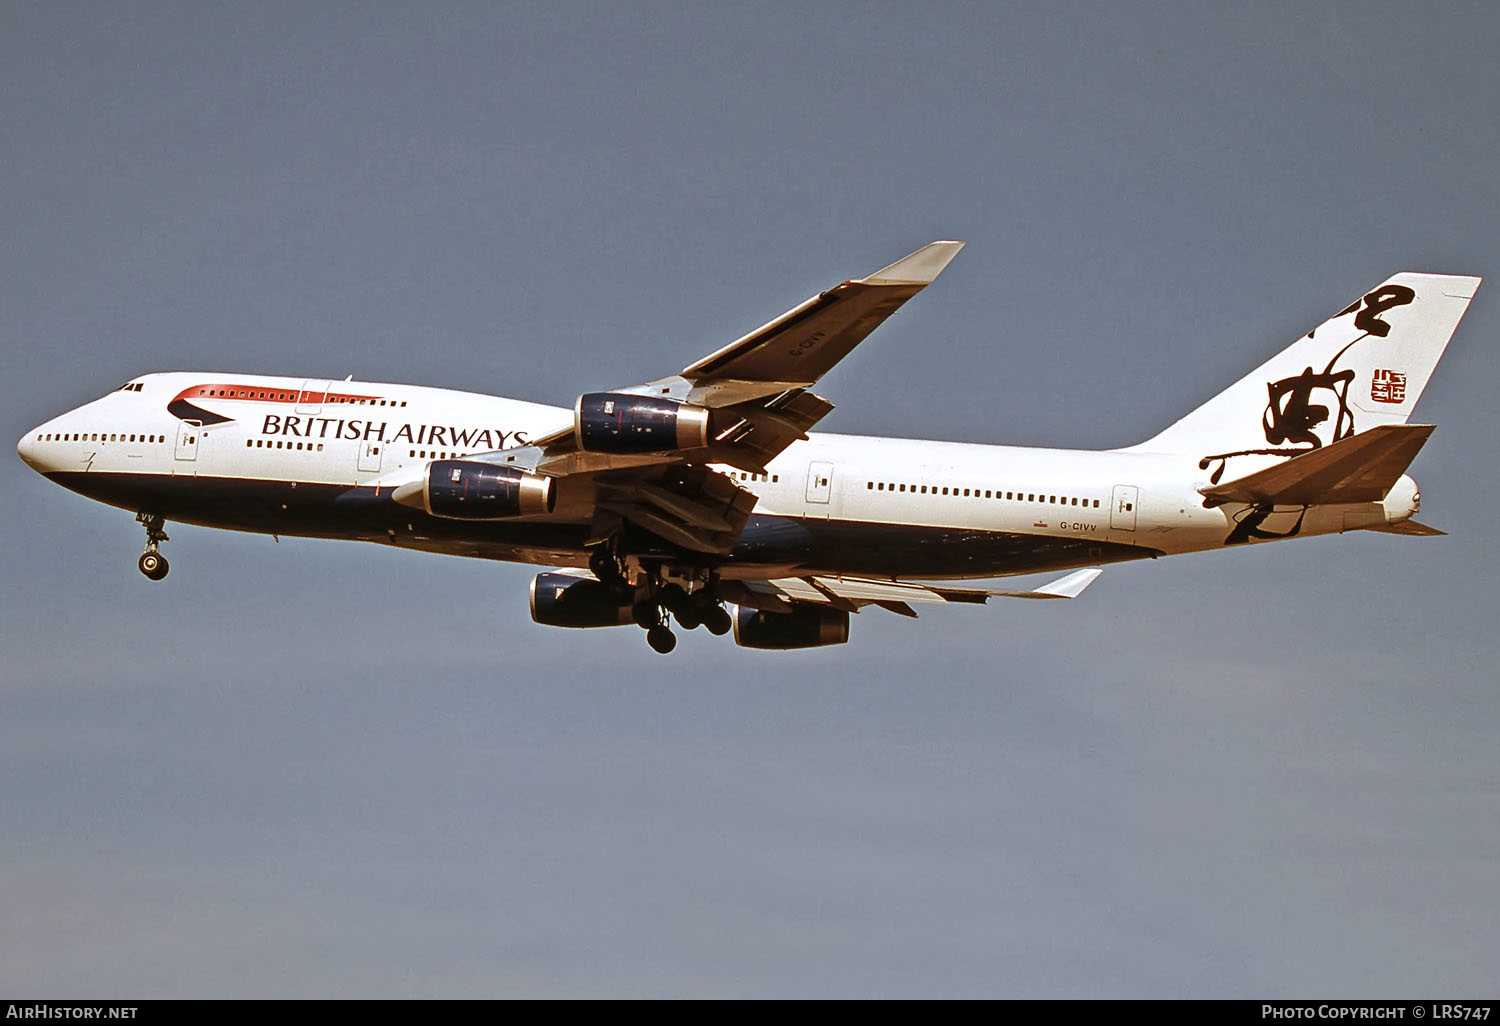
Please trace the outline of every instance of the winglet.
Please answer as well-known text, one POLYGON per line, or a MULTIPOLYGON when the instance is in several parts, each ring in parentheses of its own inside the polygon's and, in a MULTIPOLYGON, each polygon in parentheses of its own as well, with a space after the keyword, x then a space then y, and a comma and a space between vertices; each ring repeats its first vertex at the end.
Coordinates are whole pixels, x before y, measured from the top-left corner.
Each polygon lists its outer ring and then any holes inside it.
POLYGON ((964 246, 962 241, 935 241, 861 280, 860 284, 875 285, 908 284, 930 284, 946 267, 964 246))
POLYGON ((990 591, 988 595, 998 597, 1009 597, 1031 599, 1069 599, 1078 597, 1103 571, 1098 567, 1079 570, 1032 590, 1022 591, 990 591))
POLYGON ((1031 591, 1012 597, 1057 598, 1076 598, 1103 572, 1099 567, 1080 570, 1031 591))

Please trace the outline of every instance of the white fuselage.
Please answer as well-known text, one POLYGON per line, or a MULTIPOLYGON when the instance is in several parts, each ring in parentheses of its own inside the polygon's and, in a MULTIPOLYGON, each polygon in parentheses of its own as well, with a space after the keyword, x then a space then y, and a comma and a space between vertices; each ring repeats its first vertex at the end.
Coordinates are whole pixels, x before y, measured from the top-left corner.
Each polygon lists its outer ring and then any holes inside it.
MULTIPOLYGON (((29 431, 17 449, 31 467, 76 491, 121 507, 214 527, 378 541, 458 554, 582 566, 588 484, 563 478, 555 512, 501 523, 435 525, 424 515, 383 502, 391 490, 419 478, 431 461, 516 447, 570 426, 573 411, 498 397, 413 385, 182 372, 147 375, 29 431)), ((1209 473, 1180 453, 1060 450, 815 433, 776 456, 762 476, 717 466, 759 497, 751 526, 792 521, 806 532, 798 547, 750 544, 724 561, 725 576, 759 576, 798 568, 900 577, 985 577, 1208 549, 1239 541, 1332 533, 1396 523, 1415 511, 1415 485, 1405 477, 1383 502, 1279 510, 1261 518, 1248 537, 1231 539, 1246 506, 1205 507, 1200 493, 1209 473), (908 541, 926 529, 923 545, 894 544, 901 555, 879 569, 883 530, 908 541), (857 565, 844 565, 838 538, 860 536, 857 565), (964 559, 957 549, 967 545, 980 555, 964 559)))

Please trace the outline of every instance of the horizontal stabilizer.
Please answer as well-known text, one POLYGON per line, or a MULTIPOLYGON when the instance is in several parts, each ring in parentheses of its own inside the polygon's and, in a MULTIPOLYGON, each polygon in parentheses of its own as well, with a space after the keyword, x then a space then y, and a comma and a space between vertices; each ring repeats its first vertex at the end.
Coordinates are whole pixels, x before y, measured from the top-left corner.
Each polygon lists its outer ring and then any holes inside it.
POLYGON ((1239 502, 1260 505, 1306 505, 1380 502, 1405 471, 1434 429, 1431 425, 1387 424, 1318 448, 1242 478, 1200 489, 1210 506, 1239 502))
POLYGON ((1366 529, 1387 533, 1426 537, 1439 536, 1444 536, 1448 533, 1413 520, 1408 519, 1366 529))

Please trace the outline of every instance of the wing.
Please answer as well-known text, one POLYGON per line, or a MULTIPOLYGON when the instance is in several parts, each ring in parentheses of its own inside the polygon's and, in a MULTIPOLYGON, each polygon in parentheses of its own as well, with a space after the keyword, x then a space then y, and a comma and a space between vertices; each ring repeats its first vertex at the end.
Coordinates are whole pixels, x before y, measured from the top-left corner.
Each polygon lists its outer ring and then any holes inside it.
POLYGON ((985 603, 990 597, 1010 597, 1034 599, 1068 599, 1077 597, 1103 572, 1098 567, 1080 570, 1032 590, 993 590, 949 587, 945 585, 837 576, 818 576, 736 582, 721 582, 720 587, 729 601, 774 612, 791 612, 799 602, 826 605, 848 612, 857 612, 861 606, 872 604, 904 616, 917 616, 909 604, 985 603))
POLYGON ((833 404, 807 390, 900 306, 934 280, 961 249, 962 242, 938 240, 867 277, 837 284, 669 378, 578 398, 573 425, 522 448, 482 457, 594 487, 595 537, 603 537, 623 520, 685 549, 709 553, 729 552, 755 504, 756 496, 712 468, 721 464, 762 475, 768 463, 833 409, 833 404))
POLYGON ((699 385, 706 395, 762 391, 769 388, 810 387, 899 307, 937 277, 963 246, 962 242, 936 241, 863 279, 845 282, 812 298, 751 333, 685 369, 680 376, 699 385))

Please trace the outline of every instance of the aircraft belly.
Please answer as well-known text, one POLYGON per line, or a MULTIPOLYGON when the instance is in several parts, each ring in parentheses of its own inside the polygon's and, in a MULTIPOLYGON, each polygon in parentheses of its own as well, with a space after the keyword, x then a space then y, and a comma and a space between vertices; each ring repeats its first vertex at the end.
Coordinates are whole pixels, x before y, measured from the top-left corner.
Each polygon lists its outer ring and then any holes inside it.
POLYGON ((1006 575, 1148 558, 1161 553, 1148 547, 1089 539, 969 528, 752 515, 731 555, 732 562, 798 567, 798 573, 827 573, 894 577, 965 578, 1006 575))

